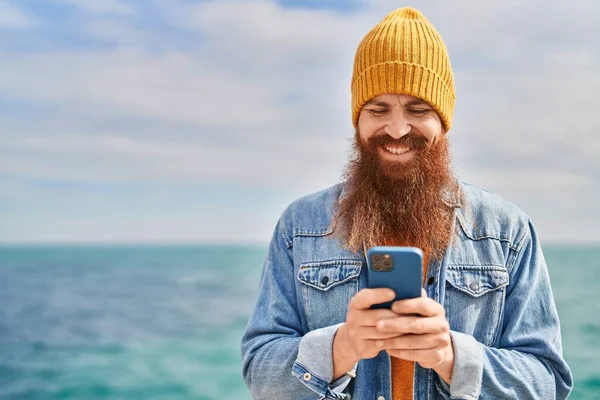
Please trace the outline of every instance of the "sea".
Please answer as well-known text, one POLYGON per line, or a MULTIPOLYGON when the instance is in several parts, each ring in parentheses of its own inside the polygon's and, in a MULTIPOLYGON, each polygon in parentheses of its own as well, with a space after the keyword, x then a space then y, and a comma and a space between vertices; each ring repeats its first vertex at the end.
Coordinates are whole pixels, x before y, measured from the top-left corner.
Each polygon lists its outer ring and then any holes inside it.
MULTIPOLYGON (((251 399, 242 377, 240 340, 257 296, 260 275, 266 252, 266 246, 150 245, 3 245, 0 249, 0 399, 14 400, 105 399, 139 400, 198 399, 251 399)), ((575 385, 570 399, 600 399, 600 247, 582 246, 550 246, 544 248, 562 327, 564 354, 574 374, 575 385)))

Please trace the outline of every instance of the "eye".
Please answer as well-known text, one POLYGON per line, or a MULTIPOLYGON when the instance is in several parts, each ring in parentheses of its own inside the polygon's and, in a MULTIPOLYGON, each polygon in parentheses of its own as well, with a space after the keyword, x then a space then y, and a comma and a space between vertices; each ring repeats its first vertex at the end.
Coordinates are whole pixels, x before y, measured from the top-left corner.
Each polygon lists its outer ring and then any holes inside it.
POLYGON ((413 115, 422 116, 428 113, 432 109, 422 109, 412 108, 407 110, 413 115))
POLYGON ((376 116, 380 116, 384 115, 387 111, 386 109, 370 109, 368 110, 372 115, 376 116))

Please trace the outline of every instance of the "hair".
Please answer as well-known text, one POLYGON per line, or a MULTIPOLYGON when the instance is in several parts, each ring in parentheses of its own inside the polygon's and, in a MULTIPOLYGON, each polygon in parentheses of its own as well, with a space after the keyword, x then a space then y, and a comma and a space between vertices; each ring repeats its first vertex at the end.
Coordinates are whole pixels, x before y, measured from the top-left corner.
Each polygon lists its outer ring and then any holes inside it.
POLYGON ((440 135, 438 139, 429 146, 426 139, 419 135, 409 134, 397 140, 387 135, 381 135, 370 138, 367 143, 362 140, 357 128, 350 160, 344 171, 345 189, 340 201, 335 220, 336 225, 335 234, 341 238, 345 246, 355 252, 360 252, 364 246, 369 247, 380 245, 398 245, 419 247, 432 259, 441 258, 450 240, 453 214, 452 207, 444 202, 446 192, 452 188, 455 181, 452 175, 449 142, 445 134, 440 135), (413 159, 401 164, 381 160, 377 152, 377 148, 388 143, 400 144, 418 150, 413 159))

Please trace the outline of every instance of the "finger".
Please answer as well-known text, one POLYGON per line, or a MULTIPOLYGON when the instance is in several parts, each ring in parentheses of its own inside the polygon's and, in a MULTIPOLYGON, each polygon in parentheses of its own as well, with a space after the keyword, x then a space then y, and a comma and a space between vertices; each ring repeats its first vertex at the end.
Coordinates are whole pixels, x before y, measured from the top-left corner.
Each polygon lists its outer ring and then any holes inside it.
POLYGON ((399 317, 380 320, 376 325, 376 329, 381 332, 395 332, 399 334, 412 334, 439 333, 449 332, 449 325, 445 318, 439 316, 433 317, 409 316, 399 316, 399 317))
POLYGON ((395 298, 395 294, 393 290, 386 288, 379 288, 375 289, 363 289, 358 292, 351 300, 349 304, 349 308, 360 309, 365 310, 370 308, 372 305, 382 303, 393 300, 395 298))
POLYGON ((375 326, 379 320, 393 318, 397 317, 397 314, 388 309, 369 309, 367 310, 351 310, 348 315, 347 322, 352 323, 358 326, 375 327, 375 326))
POLYGON ((389 333, 381 332, 377 331, 374 327, 359 327, 355 329, 356 335, 362 339, 367 340, 381 340, 385 341, 389 339, 397 337, 399 335, 396 333, 389 333))
POLYGON ((433 368, 442 363, 445 359, 447 355, 447 349, 443 347, 439 348, 426 350, 387 350, 386 352, 391 356, 410 361, 418 362, 423 368, 433 368))
POLYGON ((410 299, 397 301, 392 304, 391 309, 393 311, 397 314, 414 314, 426 317, 432 317, 441 314, 445 314, 443 306, 432 299, 421 297, 410 299))
POLYGON ((421 291, 421 297, 425 297, 426 298, 428 297, 426 292, 424 288, 422 288, 421 291))
POLYGON ((432 349, 448 345, 451 341, 446 336, 438 334, 407 334, 387 339, 378 339, 376 342, 376 346, 381 349, 390 350, 423 350, 432 349))

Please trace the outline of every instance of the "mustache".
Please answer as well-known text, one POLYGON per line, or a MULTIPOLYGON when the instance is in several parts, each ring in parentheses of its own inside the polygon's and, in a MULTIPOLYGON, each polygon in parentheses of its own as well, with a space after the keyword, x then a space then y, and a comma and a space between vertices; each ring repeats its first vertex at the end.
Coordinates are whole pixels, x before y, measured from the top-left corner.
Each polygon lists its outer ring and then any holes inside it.
POLYGON ((429 141, 424 137, 420 135, 410 133, 398 139, 395 139, 387 134, 383 134, 375 136, 369 139, 368 142, 369 147, 375 150, 381 146, 392 146, 407 147, 411 149, 420 150, 424 150, 427 146, 429 141))

